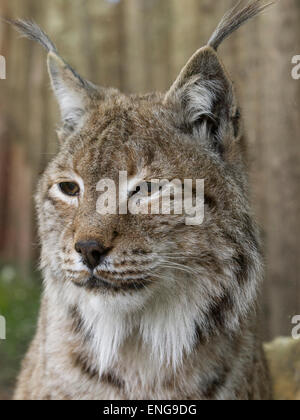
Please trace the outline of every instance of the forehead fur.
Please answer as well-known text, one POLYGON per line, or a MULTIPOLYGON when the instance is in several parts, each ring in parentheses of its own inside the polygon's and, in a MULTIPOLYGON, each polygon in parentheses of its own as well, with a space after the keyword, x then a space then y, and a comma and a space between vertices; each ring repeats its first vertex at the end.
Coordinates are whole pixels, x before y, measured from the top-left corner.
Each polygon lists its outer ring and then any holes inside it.
POLYGON ((135 175, 144 169, 148 170, 145 176, 171 179, 176 178, 193 178, 198 177, 207 178, 208 172, 221 171, 224 165, 215 153, 207 146, 205 138, 193 137, 182 132, 180 118, 174 106, 164 104, 162 94, 151 94, 144 96, 127 96, 120 94, 115 94, 104 101, 99 101, 91 113, 81 131, 70 137, 61 145, 61 149, 53 164, 58 169, 72 169, 81 176, 99 181, 99 176, 114 178, 118 175, 119 171, 127 171, 129 176, 135 175))

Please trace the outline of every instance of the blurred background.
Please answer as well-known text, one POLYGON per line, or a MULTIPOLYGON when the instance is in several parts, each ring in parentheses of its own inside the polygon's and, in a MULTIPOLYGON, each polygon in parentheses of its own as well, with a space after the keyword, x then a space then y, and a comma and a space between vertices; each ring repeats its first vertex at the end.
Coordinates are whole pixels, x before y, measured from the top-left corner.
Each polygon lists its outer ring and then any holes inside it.
MULTIPOLYGON (((280 335, 291 336, 292 317, 300 313, 300 199, 299 195, 300 167, 300 81, 292 79, 292 58, 300 53, 300 0, 284 0, 240 30, 221 47, 220 54, 235 83, 243 110, 249 146, 253 205, 264 236, 267 267, 263 298, 264 304, 263 330, 266 341, 280 335)), ((20 39, 14 30, 4 23, 0 23, 0 54, 6 58, 7 80, 0 80, 0 314, 7 318, 7 341, 0 341, 0 399, 10 396, 21 359, 34 332, 40 297, 41 281, 37 266, 39 250, 36 232, 33 198, 37 179, 57 149, 55 127, 58 120, 58 110, 50 89, 46 66, 46 55, 41 47, 27 40, 20 39)), ((201 46, 205 44, 225 11, 234 5, 236 0, 49 0, 0 0, 0 16, 30 18, 40 24, 56 43, 62 56, 86 78, 105 86, 114 86, 126 92, 164 91, 169 87, 189 57, 201 46)))

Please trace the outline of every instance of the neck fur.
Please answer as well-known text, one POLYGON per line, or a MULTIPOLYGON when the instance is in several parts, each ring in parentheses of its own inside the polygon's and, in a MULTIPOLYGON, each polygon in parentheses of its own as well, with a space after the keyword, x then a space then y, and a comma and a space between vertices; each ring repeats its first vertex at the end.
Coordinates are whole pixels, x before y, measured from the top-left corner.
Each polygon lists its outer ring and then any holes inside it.
POLYGON ((135 296, 125 295, 116 296, 92 295, 70 283, 57 286, 57 282, 46 282, 46 295, 56 302, 60 302, 62 308, 76 307, 86 334, 89 338, 89 349, 101 375, 117 362, 125 345, 131 347, 133 352, 137 349, 147 355, 150 363, 154 363, 157 367, 168 366, 175 371, 192 352, 199 338, 199 330, 204 338, 209 338, 211 332, 217 335, 221 332, 216 330, 222 326, 226 331, 234 333, 240 328, 240 316, 248 313, 254 299, 253 293, 245 290, 243 303, 241 307, 241 292, 234 298, 236 291, 231 291, 232 299, 231 308, 227 308, 228 304, 223 289, 201 279, 196 279, 184 274, 177 277, 165 277, 164 282, 154 290, 139 291, 135 296), (218 323, 210 319, 210 313, 221 311, 217 315, 218 323), (209 288, 202 285, 211 284, 209 288))

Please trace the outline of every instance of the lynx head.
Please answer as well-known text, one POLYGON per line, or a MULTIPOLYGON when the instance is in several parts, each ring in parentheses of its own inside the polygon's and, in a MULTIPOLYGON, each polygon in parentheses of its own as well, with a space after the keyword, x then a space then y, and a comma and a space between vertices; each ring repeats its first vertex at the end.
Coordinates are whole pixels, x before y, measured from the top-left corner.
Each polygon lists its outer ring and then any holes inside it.
POLYGON ((80 77, 59 55, 54 45, 38 26, 31 22, 18 21, 12 22, 22 33, 44 45, 48 51, 48 66, 53 88, 61 110, 62 122, 59 132, 60 150, 45 172, 39 184, 37 202, 42 250, 42 267, 47 272, 46 281, 70 292, 64 295, 67 300, 76 293, 79 300, 84 298, 101 299, 109 305, 118 305, 116 310, 134 312, 150 310, 154 318, 157 311, 172 305, 175 315, 177 310, 183 326, 188 327, 191 318, 186 318, 183 307, 194 313, 193 322, 196 318, 203 333, 236 324, 255 300, 260 259, 255 227, 249 212, 244 160, 244 149, 239 110, 232 84, 216 52, 223 39, 263 8, 258 0, 240 10, 236 8, 227 14, 206 46, 198 51, 188 62, 167 94, 154 94, 142 96, 127 96, 114 89, 98 87, 80 77), (110 179, 119 187, 119 175, 122 170, 128 173, 128 190, 122 192, 129 199, 138 193, 137 186, 141 181, 186 179, 205 180, 205 216, 202 225, 190 226, 185 223, 186 215, 99 214, 96 210, 98 196, 97 185, 100 179, 110 179))

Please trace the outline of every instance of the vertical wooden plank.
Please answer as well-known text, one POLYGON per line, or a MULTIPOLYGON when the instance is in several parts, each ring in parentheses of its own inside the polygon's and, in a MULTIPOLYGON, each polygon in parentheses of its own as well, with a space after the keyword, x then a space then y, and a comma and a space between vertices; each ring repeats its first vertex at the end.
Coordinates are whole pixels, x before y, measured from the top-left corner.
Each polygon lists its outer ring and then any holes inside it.
POLYGON ((261 32, 261 46, 264 53, 263 67, 261 77, 261 112, 265 112, 261 120, 261 130, 265 144, 264 167, 266 183, 264 192, 267 196, 267 207, 263 210, 267 215, 265 222, 267 233, 268 289, 269 303, 272 315, 270 326, 272 333, 288 335, 291 330, 291 318, 299 312, 300 308, 299 283, 300 258, 299 244, 300 226, 299 222, 300 206, 300 201, 298 196, 300 175, 300 151, 298 134, 300 130, 299 83, 291 78, 291 60, 293 55, 297 54, 297 44, 299 47, 299 27, 297 23, 300 17, 299 3, 294 0, 287 0, 285 4, 279 3, 270 13, 265 15, 265 25, 261 32))
POLYGON ((124 12, 124 23, 125 43, 124 47, 125 51, 124 64, 126 91, 130 93, 144 93, 148 91, 147 86, 148 82, 147 73, 148 75, 147 66, 148 62, 146 58, 150 52, 145 51, 145 42, 143 29, 145 20, 145 9, 147 0, 126 0, 126 6, 124 12))
MULTIPOLYGON (((7 242, 6 234, 7 235, 8 214, 7 203, 6 201, 8 193, 8 177, 9 169, 10 147, 9 125, 7 113, 8 111, 8 101, 5 101, 7 89, 7 80, 0 80, 0 257, 4 258, 7 242)), ((8 25, 0 24, 0 54, 5 57, 8 71, 8 58, 10 50, 9 46, 10 36, 8 25)), ((9 12, 9 5, 7 0, 3 0, 0 4, 0 12, 1 16, 8 16, 9 12)))
POLYGON ((205 45, 218 19, 218 5, 214 2, 207 0, 203 0, 200 2, 196 0, 188 0, 184 1, 178 0, 172 0, 172 41, 170 47, 172 54, 172 69, 171 67, 172 78, 175 79, 181 69, 186 63, 189 58, 200 48, 205 45))
POLYGON ((158 1, 160 0, 151 0, 144 3, 143 12, 143 26, 141 35, 144 40, 144 48, 143 55, 146 73, 145 76, 145 88, 148 92, 157 91, 166 91, 171 82, 170 71, 171 62, 170 64, 171 49, 170 46, 172 22, 172 0, 158 1))
MULTIPOLYGON (((30 153, 28 139, 28 125, 30 110, 27 101, 30 88, 28 81, 30 72, 29 65, 31 54, 30 46, 17 45, 18 40, 14 40, 9 34, 9 46, 6 57, 8 65, 7 78, 4 82, 4 94, 0 100, 0 108, 4 110, 2 117, 9 135, 5 134, 1 141, 4 145, 6 150, 5 154, 9 159, 9 164, 4 173, 5 177, 4 198, 5 208, 3 212, 6 225, 4 235, 5 246, 4 255, 9 259, 18 262, 25 272, 31 259, 31 249, 30 245, 32 241, 31 232, 32 223, 31 222, 32 208, 31 204, 32 186, 30 180, 30 170, 27 157, 30 153), (18 87, 24 87, 24 91, 18 91, 18 87)), ((6 5, 5 12, 7 16, 13 16, 22 15, 25 10, 30 13, 32 1, 27 0, 21 3, 15 0, 6 5)), ((9 27, 2 32, 12 31, 9 27)))
POLYGON ((8 212, 7 199, 9 192, 9 181, 11 153, 10 140, 8 122, 2 109, 0 106, 0 255, 2 258, 5 256, 7 244, 7 236, 8 216, 8 212))

